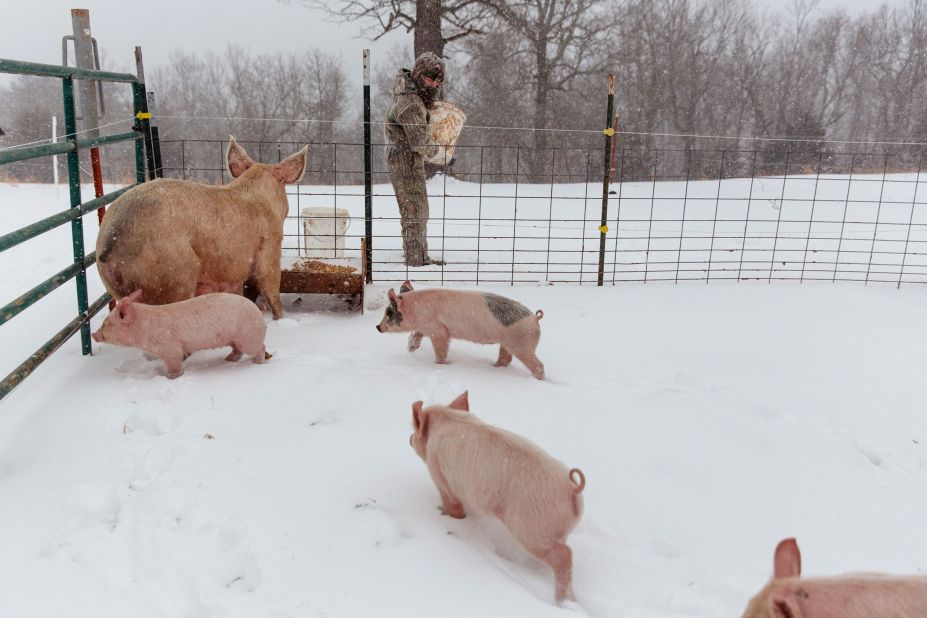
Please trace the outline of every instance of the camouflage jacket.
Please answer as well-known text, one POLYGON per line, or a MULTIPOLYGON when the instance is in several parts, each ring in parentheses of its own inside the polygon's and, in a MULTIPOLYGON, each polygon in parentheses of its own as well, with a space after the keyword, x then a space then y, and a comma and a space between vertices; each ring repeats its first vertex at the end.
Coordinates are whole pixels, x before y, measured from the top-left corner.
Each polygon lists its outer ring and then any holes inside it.
POLYGON ((387 114, 384 130, 386 138, 393 145, 409 148, 415 153, 427 158, 437 154, 439 147, 431 142, 428 130, 428 125, 430 118, 428 111, 417 92, 409 70, 401 69, 397 75, 393 90, 393 98, 387 114))

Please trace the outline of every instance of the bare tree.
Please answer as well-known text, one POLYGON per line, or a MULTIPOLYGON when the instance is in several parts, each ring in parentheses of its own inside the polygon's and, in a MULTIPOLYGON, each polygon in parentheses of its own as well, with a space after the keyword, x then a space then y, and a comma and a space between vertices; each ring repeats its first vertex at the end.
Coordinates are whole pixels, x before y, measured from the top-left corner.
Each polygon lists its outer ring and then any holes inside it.
POLYGON ((483 33, 480 24, 486 9, 479 0, 341 0, 334 2, 322 0, 300 0, 305 6, 323 10, 340 21, 360 21, 366 24, 365 34, 375 40, 392 31, 401 30, 414 33, 414 57, 429 51, 443 57, 447 44, 474 34, 483 33))
MULTIPOLYGON (((8 87, 0 90, 0 99, 3 103, 2 124, 7 133, 5 146, 32 142, 49 139, 51 132, 51 117, 56 114, 62 121, 62 98, 59 80, 26 76, 18 76, 12 80, 8 87)), ((3 167, 3 174, 22 179, 49 182, 53 173, 48 159, 23 162, 3 167)), ((65 127, 61 126, 59 130, 59 136, 63 136, 65 127)))
POLYGON ((455 173, 477 172, 481 169, 498 175, 492 176, 493 181, 506 182, 514 180, 516 151, 513 147, 529 147, 531 140, 524 140, 525 132, 514 129, 530 123, 531 75, 531 64, 521 52, 521 44, 516 38, 504 33, 494 33, 468 39, 463 45, 463 55, 467 58, 466 69, 446 94, 468 112, 468 124, 479 127, 495 127, 490 129, 467 129, 462 136, 462 144, 473 143, 481 148, 458 148, 455 173))
MULTIPOLYGON (((0 89, 0 124, 6 132, 3 147, 29 143, 50 141, 52 130, 52 115, 57 116, 57 136, 60 141, 65 135, 62 88, 60 80, 46 77, 15 76, 7 87, 0 89)), ((125 132, 131 125, 131 92, 126 85, 109 82, 103 84, 107 115, 100 121, 104 126, 102 134, 125 132)), ((102 158, 102 171, 106 180, 120 182, 130 178, 134 169, 131 146, 127 144, 118 144, 105 147, 102 158)), ((45 157, 2 166, 3 175, 26 181, 50 182, 53 175, 51 161, 45 157)), ((66 178, 66 157, 58 157, 59 172, 66 178)), ((90 180, 89 163, 81 171, 83 180, 90 180)), ((86 152, 81 152, 79 159, 85 162, 86 152)))
MULTIPOLYGON (((856 74, 858 87, 874 99, 870 100, 869 115, 864 116, 863 125, 869 127, 874 136, 882 138, 903 137, 924 128, 923 104, 927 71, 927 4, 922 0, 912 0, 904 7, 891 10, 885 7, 863 19, 858 29, 858 42, 864 58, 860 64, 863 71, 856 74)), ((865 108, 857 111, 864 114, 865 108)))
MULTIPOLYGON (((339 123, 347 112, 347 78, 337 58, 315 51, 301 55, 283 54, 255 55, 231 46, 223 55, 173 54, 169 68, 163 67, 153 72, 149 85, 158 92, 160 119, 162 137, 169 139, 174 136, 190 139, 224 139, 231 133, 244 142, 260 142, 250 155, 272 162, 284 154, 284 146, 290 149, 307 142, 316 144, 310 157, 315 181, 331 181, 334 171, 334 147, 339 123)), ((170 167, 178 167, 182 157, 187 168, 204 170, 198 177, 216 183, 221 177, 221 151, 210 145, 190 143, 183 153, 170 151, 163 153, 170 167)))
POLYGON ((491 8, 499 23, 518 34, 524 44, 522 52, 532 60, 534 88, 533 93, 533 106, 534 152, 531 163, 531 177, 538 180, 545 176, 544 167, 548 155, 544 153, 550 142, 547 130, 550 122, 548 104, 552 92, 568 90, 574 81, 581 76, 602 70, 606 59, 597 51, 603 47, 607 32, 613 24, 609 11, 610 4, 602 0, 481 0, 491 8))

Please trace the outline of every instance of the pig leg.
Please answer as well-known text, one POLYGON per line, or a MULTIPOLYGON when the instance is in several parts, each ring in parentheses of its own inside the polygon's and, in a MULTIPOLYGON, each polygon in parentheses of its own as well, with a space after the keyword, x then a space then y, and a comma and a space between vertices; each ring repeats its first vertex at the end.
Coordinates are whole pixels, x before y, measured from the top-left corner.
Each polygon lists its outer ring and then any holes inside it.
POLYGON ((554 572, 555 578, 556 601, 560 603, 565 600, 576 601, 572 588, 572 552, 569 546, 562 543, 558 543, 546 550, 531 552, 537 557, 551 566, 554 572))
POLYGON ((408 342, 408 350, 410 353, 416 351, 420 346, 422 340, 424 336, 423 333, 417 331, 412 333, 409 337, 408 342))
POLYGON ((464 518, 466 514, 462 503, 453 496, 448 487, 447 482, 439 468, 436 466, 429 465, 429 470, 440 495, 444 512, 448 515, 455 518, 464 518))
POLYGON ((462 503, 452 497, 439 488, 443 508, 445 513, 451 517, 460 519, 465 518, 466 514, 462 503))
POLYGON ((249 355, 252 359, 254 363, 263 363, 265 359, 265 347, 263 342, 263 338, 251 337, 239 342, 231 342, 232 352, 226 358, 227 361, 235 362, 239 360, 243 354, 249 355))
POLYGON ((442 327, 440 332, 431 333, 430 337, 434 350, 437 364, 446 364, 448 351, 449 349, 450 337, 447 329, 442 327))
POLYGON ((499 355, 494 367, 506 367, 511 363, 512 359, 512 354, 503 346, 505 345, 500 345, 499 355))
POLYGON ((545 376, 544 365, 537 357, 533 348, 528 348, 522 346, 511 350, 512 354, 522 362, 532 373, 538 380, 544 380, 545 376))
MULTIPOLYGON (((277 271, 256 276, 254 282, 259 292, 271 306, 274 321, 283 317, 283 308, 279 293, 280 285, 280 274, 279 269, 277 271)), ((275 262, 279 265, 280 261, 278 255, 275 262)))
POLYGON ((167 368, 167 376, 170 380, 176 378, 183 374, 182 364, 185 357, 182 350, 179 350, 175 353, 171 353, 163 355, 161 357, 167 368))
POLYGON ((230 354, 225 357, 225 361, 234 362, 239 361, 242 356, 242 351, 237 343, 231 343, 232 350, 230 354))

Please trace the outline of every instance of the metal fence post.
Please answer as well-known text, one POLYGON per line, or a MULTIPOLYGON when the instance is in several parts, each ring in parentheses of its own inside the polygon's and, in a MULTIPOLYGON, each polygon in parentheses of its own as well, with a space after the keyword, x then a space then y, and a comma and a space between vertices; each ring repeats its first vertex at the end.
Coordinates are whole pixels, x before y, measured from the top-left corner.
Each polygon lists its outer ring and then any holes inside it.
POLYGON ((152 180, 156 178, 156 170, 155 166, 152 136, 150 125, 150 119, 153 117, 148 108, 148 101, 145 89, 145 78, 144 74, 142 50, 140 46, 135 46, 135 52, 136 66, 139 85, 140 96, 137 96, 135 103, 138 108, 137 113, 139 118, 142 122, 145 152, 147 163, 148 175, 148 179, 152 180))
POLYGON ((154 92, 148 91, 146 94, 147 100, 148 112, 152 115, 149 122, 152 141, 152 152, 154 160, 154 172, 156 178, 163 178, 163 167, 160 142, 159 129, 157 125, 157 116, 154 92))
POLYGON ((603 286, 604 282, 605 254, 607 227, 607 219, 608 197, 610 174, 610 162, 613 137, 615 133, 612 124, 615 89, 615 74, 608 74, 608 92, 605 137, 605 146, 603 164, 603 185, 599 245, 599 260, 597 286, 603 286))
MULTIPOLYGON (((74 149, 67 154, 70 201, 72 208, 81 208, 81 198, 80 175, 76 134, 77 130, 76 126, 73 78, 67 78, 62 80, 66 140, 74 143, 74 149)), ((86 273, 84 265, 84 245, 83 240, 82 217, 77 217, 71 222, 73 255, 74 263, 80 265, 80 269, 75 278, 76 286, 78 313, 84 316, 88 309, 88 304, 86 273)), ((91 343, 89 321, 83 324, 80 329, 81 337, 82 355, 91 355, 91 343)))
POLYGON ((372 251, 373 247, 372 230, 372 175, 371 142, 370 78, 370 50, 366 48, 363 52, 363 90, 364 122, 364 173, 365 207, 365 243, 366 283, 373 283, 373 270, 372 251))
MULTIPOLYGON (((133 127, 134 131, 140 132, 144 135, 147 134, 148 120, 149 115, 144 110, 145 95, 143 84, 133 83, 133 109, 135 121, 133 127)), ((140 183, 145 182, 145 144, 146 140, 135 140, 136 181, 140 183)))

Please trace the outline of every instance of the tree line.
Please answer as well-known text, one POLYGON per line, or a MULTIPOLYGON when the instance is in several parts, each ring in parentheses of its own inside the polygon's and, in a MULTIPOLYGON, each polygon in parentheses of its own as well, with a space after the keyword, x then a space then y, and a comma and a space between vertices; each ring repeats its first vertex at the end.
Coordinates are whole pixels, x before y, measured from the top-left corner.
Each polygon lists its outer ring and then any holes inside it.
MULTIPOLYGON (((617 75, 616 113, 620 129, 614 172, 625 179, 678 178, 835 171, 917 168, 923 149, 918 145, 871 142, 927 142, 927 0, 913 0, 856 14, 820 10, 809 0, 798 0, 785 9, 770 13, 745 0, 344 0, 321 3, 340 19, 361 20, 371 38, 397 28, 415 32, 414 50, 400 50, 374 61, 373 110, 375 143, 382 143, 382 123, 397 68, 410 66, 416 51, 438 50, 449 62, 443 96, 464 108, 468 118, 452 173, 466 179, 493 181, 572 181, 601 178, 607 72, 617 75)), ((322 52, 260 55, 232 47, 219 54, 178 53, 149 76, 149 87, 156 92, 166 165, 212 181, 221 179, 221 146, 214 142, 186 142, 182 153, 176 140, 220 140, 232 133, 264 160, 276 160, 307 141, 312 145, 310 183, 362 182, 362 106, 355 64, 322 52)), ((7 133, 0 147, 48 136, 48 109, 61 99, 22 77, 0 92, 0 124, 7 133)), ((16 172, 47 180, 42 170, 22 165, 16 172)), ((374 147, 374 170, 385 171, 381 146, 374 147)), ((108 106, 130 115, 127 95, 108 106)))

